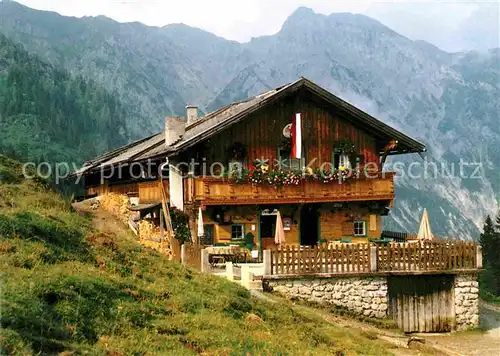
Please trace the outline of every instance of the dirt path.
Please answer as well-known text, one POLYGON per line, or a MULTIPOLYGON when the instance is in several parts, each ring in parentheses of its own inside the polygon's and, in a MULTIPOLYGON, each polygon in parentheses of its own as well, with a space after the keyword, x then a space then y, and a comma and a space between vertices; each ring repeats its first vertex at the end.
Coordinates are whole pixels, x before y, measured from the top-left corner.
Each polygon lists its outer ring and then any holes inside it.
POLYGON ((474 356, 478 355, 483 356, 495 356, 500 355, 500 308, 483 302, 480 302, 480 319, 481 331, 461 332, 450 334, 436 334, 425 337, 432 344, 447 350, 450 355, 455 355, 474 356))

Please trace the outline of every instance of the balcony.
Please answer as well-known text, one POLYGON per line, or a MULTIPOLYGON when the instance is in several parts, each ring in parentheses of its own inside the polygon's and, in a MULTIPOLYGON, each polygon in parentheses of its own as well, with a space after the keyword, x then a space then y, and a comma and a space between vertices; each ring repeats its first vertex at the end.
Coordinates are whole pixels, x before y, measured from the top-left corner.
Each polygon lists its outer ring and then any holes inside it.
POLYGON ((376 175, 374 178, 360 178, 341 183, 336 182, 330 183, 323 183, 315 181, 303 181, 297 185, 290 185, 275 187, 264 184, 238 183, 228 179, 207 177, 192 178, 185 182, 185 197, 187 201, 197 202, 205 206, 212 205, 244 205, 267 204, 286 204, 336 202, 382 200, 394 200, 394 193, 393 172, 376 175))

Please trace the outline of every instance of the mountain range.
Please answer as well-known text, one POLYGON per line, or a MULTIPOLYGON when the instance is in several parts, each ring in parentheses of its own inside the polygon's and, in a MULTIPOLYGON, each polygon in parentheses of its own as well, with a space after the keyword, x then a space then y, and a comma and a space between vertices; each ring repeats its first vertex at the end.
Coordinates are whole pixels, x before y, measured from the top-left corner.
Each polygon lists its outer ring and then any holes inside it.
POLYGON ((49 64, 97 83, 116 95, 127 111, 126 130, 132 140, 161 130, 164 116, 172 114, 184 115, 185 105, 198 105, 202 111, 208 112, 232 101, 239 100, 304 76, 371 114, 426 144, 429 150, 423 159, 415 155, 388 163, 408 166, 413 162, 420 165, 409 170, 414 175, 423 175, 426 167, 428 176, 410 177, 407 169, 401 171, 397 181, 396 204, 386 222, 386 228, 415 231, 424 207, 428 209, 434 234, 465 239, 476 239, 486 215, 495 213, 499 205, 500 179, 500 102, 500 49, 495 48, 485 52, 448 53, 426 42, 410 40, 367 16, 347 13, 318 14, 307 8, 299 8, 286 20, 278 34, 256 38, 246 43, 230 41, 199 29, 180 24, 151 28, 140 23, 119 23, 103 16, 78 18, 65 17, 56 13, 34 10, 11 1, 0 3, 0 32, 49 64), (449 172, 454 164, 455 174, 449 172))

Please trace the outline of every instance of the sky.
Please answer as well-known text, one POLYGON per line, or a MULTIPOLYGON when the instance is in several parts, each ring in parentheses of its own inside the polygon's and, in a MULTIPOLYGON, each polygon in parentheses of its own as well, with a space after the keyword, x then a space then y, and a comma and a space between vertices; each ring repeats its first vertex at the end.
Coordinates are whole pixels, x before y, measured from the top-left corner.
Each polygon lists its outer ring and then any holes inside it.
POLYGON ((499 42, 500 0, 490 1, 478 0, 474 1, 414 0, 372 1, 314 0, 154 0, 16 0, 32 8, 55 11, 63 15, 76 17, 104 15, 121 22, 138 21, 151 26, 162 26, 172 23, 182 23, 203 29, 225 38, 242 42, 248 41, 253 37, 273 34, 279 31, 286 18, 299 6, 311 7, 315 12, 328 15, 337 12, 349 12, 365 14, 378 20, 409 38, 426 40, 446 50, 453 51, 487 41, 486 47, 499 42), (470 26, 477 32, 472 34, 463 28, 470 26), (470 37, 463 41, 457 37, 470 37), (488 32, 485 40, 483 32, 488 32))

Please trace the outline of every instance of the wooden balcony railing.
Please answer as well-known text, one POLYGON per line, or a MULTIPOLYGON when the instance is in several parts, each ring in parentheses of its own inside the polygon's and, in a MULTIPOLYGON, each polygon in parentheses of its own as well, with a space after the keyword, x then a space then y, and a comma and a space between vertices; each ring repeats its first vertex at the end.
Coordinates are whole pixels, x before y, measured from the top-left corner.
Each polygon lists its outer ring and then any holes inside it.
POLYGON ((481 247, 475 243, 458 241, 441 241, 437 242, 390 244, 386 246, 377 246, 369 244, 340 244, 333 246, 286 246, 280 249, 271 251, 270 266, 269 270, 272 275, 296 275, 329 274, 336 275, 374 273, 405 274, 434 273, 448 273, 478 270, 482 268, 482 256, 481 247))
POLYGON ((205 177, 193 178, 192 184, 185 184, 185 188, 191 191, 184 195, 190 200, 197 201, 204 205, 237 205, 302 203, 339 202, 373 200, 394 200, 394 185, 393 181, 394 173, 390 172, 382 174, 375 178, 365 178, 355 179, 345 182, 326 183, 305 181, 295 186, 291 185, 276 187, 264 184, 237 183, 229 179, 205 177))

